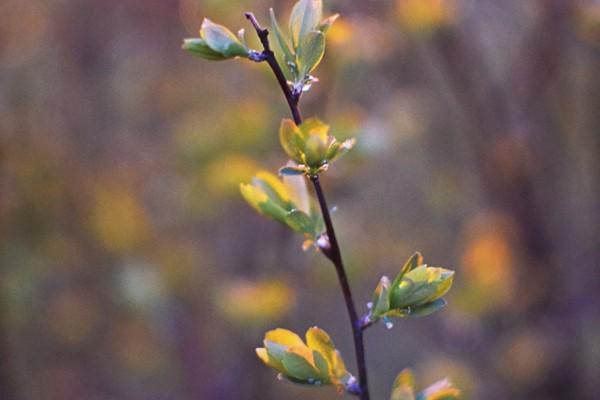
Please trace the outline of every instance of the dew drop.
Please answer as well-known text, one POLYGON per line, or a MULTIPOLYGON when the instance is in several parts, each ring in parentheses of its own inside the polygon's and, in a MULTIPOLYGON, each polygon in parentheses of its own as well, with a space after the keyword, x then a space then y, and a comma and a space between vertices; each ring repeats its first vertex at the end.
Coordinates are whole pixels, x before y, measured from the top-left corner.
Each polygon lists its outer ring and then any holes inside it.
POLYGON ((385 326, 388 330, 393 328, 394 324, 393 323, 390 319, 389 317, 383 317, 383 321, 385 325, 385 326))
POLYGON ((367 303, 367 307, 370 311, 373 307, 373 303, 372 302, 369 302, 367 303))

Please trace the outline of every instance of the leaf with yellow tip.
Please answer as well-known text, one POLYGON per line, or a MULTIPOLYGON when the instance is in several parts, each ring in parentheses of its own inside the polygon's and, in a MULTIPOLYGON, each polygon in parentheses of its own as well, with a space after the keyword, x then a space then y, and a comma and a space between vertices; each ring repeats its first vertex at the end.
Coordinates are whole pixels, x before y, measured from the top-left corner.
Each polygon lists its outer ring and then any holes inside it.
POLYGON ((292 120, 285 118, 281 122, 279 132, 279 136, 282 147, 288 156, 293 160, 299 163, 302 163, 303 143, 300 130, 292 120))
POLYGON ((278 359, 273 356, 269 354, 268 350, 265 348, 257 348, 256 351, 257 356, 268 366, 278 371, 278 372, 285 373, 285 370, 282 363, 278 359))
POLYGON ((373 294, 371 302, 372 302, 372 314, 374 317, 378 317, 386 313, 390 308, 390 282, 388 276, 382 276, 373 294))
POLYGON ((391 400, 415 400, 414 388, 415 384, 415 379, 414 375, 411 370, 407 368, 401 371, 397 376, 392 386, 392 391, 391 400))
POLYGON ((338 19, 340 15, 336 13, 337 14, 332 15, 324 20, 323 20, 318 29, 325 34, 330 29, 334 22, 338 19))
POLYGON ((282 363, 287 375, 298 380, 305 381, 317 379, 321 376, 314 363, 314 356, 307 347, 303 346, 289 348, 282 356, 282 363))
POLYGON ((395 287, 399 285, 404 275, 408 272, 414 269, 423 264, 423 257, 420 252, 415 252, 405 263, 400 272, 394 280, 391 287, 395 287))
MULTIPOLYGON (((287 189, 291 202, 296 205, 297 209, 309 215, 312 215, 310 204, 310 198, 305 177, 303 176, 283 176, 282 180, 287 189)), ((319 217, 322 214, 317 213, 319 217)))
POLYGON ((449 379, 446 378, 441 380, 434 383, 428 387, 419 394, 419 400, 458 400, 460 397, 460 390, 454 387, 453 386, 449 379))
POLYGON ((305 344, 300 337, 295 333, 289 330, 281 328, 277 328, 266 332, 265 336, 265 340, 291 347, 294 346, 302 346, 305 344))
POLYGON ((272 218, 281 222, 285 222, 287 211, 268 197, 264 192, 264 191, 255 186, 247 184, 240 184, 240 191, 245 200, 256 210, 261 214, 272 218))
POLYGON ((321 329, 317 327, 312 327, 306 331, 306 340, 308 347, 319 352, 331 363, 333 360, 333 354, 335 351, 335 347, 331 339, 327 333, 321 329))
POLYGON ((299 127, 302 133, 302 137, 305 139, 311 136, 315 136, 319 137, 322 141, 326 141, 328 139, 328 135, 330 128, 329 126, 319 119, 314 117, 304 119, 304 121, 299 127))
POLYGON ((287 189, 283 183, 276 175, 271 173, 267 171, 259 171, 255 176, 252 182, 261 187, 265 192, 267 196, 284 208, 289 205, 290 198, 287 189))
POLYGON ((461 393, 458 389, 454 388, 448 388, 439 391, 434 394, 429 396, 424 399, 427 400, 459 400, 460 398, 460 393, 461 393))

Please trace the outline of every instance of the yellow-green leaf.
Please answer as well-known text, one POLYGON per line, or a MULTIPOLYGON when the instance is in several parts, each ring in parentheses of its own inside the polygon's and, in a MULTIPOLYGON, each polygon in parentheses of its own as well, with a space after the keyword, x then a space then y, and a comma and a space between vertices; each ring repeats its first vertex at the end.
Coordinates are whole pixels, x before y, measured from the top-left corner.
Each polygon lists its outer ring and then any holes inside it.
POLYGON ((301 44, 298 49, 297 56, 297 61, 298 69, 300 73, 300 77, 303 77, 309 74, 320 62, 323 57, 325 50, 325 35, 319 31, 311 31, 304 36, 301 44))
POLYGON ((294 55, 291 50, 289 41, 286 35, 282 31, 277 21, 273 8, 269 9, 272 30, 276 39, 277 44, 283 55, 286 65, 289 70, 290 63, 295 63, 295 59, 294 55))
POLYGON ((373 294, 372 301, 372 314, 375 318, 381 316, 387 312, 390 308, 390 282, 388 276, 382 276, 373 294))
POLYGON ((304 233, 314 238, 315 235, 314 224, 311 218, 307 214, 302 211, 298 210, 292 210, 286 214, 285 221, 292 229, 298 232, 304 233))
POLYGON ((207 60, 216 61, 225 60, 226 57, 210 48, 204 39, 198 38, 189 38, 184 40, 182 47, 182 49, 186 50, 192 54, 199 57, 203 58, 207 60))
POLYGON ((302 146, 301 131, 291 119, 283 119, 280 125, 279 136, 282 147, 288 156, 293 160, 299 163, 302 163, 302 146))
POLYGON ((221 25, 214 23, 208 19, 205 18, 202 24, 200 32, 202 37, 206 42, 210 48, 228 58, 239 56, 248 56, 248 51, 240 41, 236 35, 232 33, 229 29, 221 25))
POLYGON ((297 49, 306 35, 310 32, 316 30, 320 23, 322 18, 322 0, 299 0, 294 6, 291 13, 289 23, 289 28, 291 33, 293 46, 297 49))
POLYGON ((394 280, 391 287, 395 287, 400 284, 401 280, 406 273, 414 269, 423 264, 423 258, 420 252, 415 252, 405 263, 400 272, 394 280))
POLYGON ((415 380, 413 373, 410 369, 405 369, 399 373, 394 382, 392 387, 392 391, 391 400, 414 400, 415 396, 414 392, 415 380))
POLYGON ((283 345, 290 347, 297 346, 301 346, 305 344, 300 337, 295 333, 289 330, 281 328, 277 328, 269 331, 265 335, 265 340, 266 340, 283 345))
POLYGON ((335 14, 331 16, 322 21, 322 22, 319 26, 319 30, 325 34, 339 17, 339 14, 335 14))
POLYGON ((331 339, 327 333, 321 329, 317 327, 311 327, 306 333, 306 339, 308 347, 312 349, 317 351, 323 355, 332 366, 334 359, 334 354, 336 350, 334 345, 331 339))
POLYGON ((428 303, 418 306, 410 308, 409 316, 414 317, 422 317, 427 316, 445 307, 447 303, 445 299, 440 298, 432 302, 428 303))
POLYGON ((256 186, 261 188, 267 196, 271 200, 284 209, 289 209, 290 205, 290 198, 287 189, 281 180, 276 175, 266 171, 259 171, 252 180, 252 183, 256 186))
POLYGON ((282 359, 282 363, 287 375, 298 380, 303 381, 316 380, 320 378, 319 372, 314 364, 313 355, 309 351, 310 359, 305 352, 304 349, 309 350, 305 347, 293 347, 284 353, 282 359))
POLYGON ((280 360, 271 355, 266 348, 257 348, 256 351, 257 356, 268 366, 280 372, 284 373, 285 371, 284 367, 280 360))

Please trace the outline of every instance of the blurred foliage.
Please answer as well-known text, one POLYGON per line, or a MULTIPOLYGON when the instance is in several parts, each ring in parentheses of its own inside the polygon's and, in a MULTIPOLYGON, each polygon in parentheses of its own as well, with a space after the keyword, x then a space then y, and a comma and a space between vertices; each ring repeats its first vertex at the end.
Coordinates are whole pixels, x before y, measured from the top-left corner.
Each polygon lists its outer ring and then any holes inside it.
MULTIPOLYGON (((280 324, 300 332, 308 319, 329 332, 344 355, 352 352, 343 305, 331 266, 309 253, 297 252, 298 242, 285 228, 259 218, 240 198, 238 184, 249 181, 257 168, 275 169, 286 163, 277 139, 279 121, 289 115, 269 70, 256 63, 203 63, 180 51, 181 37, 196 37, 205 15, 229 27, 245 28, 249 48, 260 48, 242 12, 252 10, 264 26, 269 26, 269 7, 286 16, 293 1, 187 0, 3 1, 0 5, 0 363, 0 399, 295 399, 305 392, 273 381, 271 373, 247 350, 260 341, 264 331, 280 324)), ((366 335, 374 398, 386 398, 397 371, 412 365, 422 383, 448 376, 470 399, 595 398, 600 320, 598 313, 598 196, 599 14, 597 0, 505 2, 485 0, 360 2, 330 0, 325 14, 341 13, 327 34, 327 53, 319 67, 319 80, 303 98, 303 113, 328 121, 339 139, 358 137, 356 148, 324 176, 323 183, 337 209, 333 216, 362 313, 381 274, 397 267, 417 248, 432 262, 456 270, 457 278, 447 309, 427 320, 400 319, 401 328, 390 332, 375 327, 366 335)), ((336 396, 326 390, 310 392, 315 400, 336 396)))

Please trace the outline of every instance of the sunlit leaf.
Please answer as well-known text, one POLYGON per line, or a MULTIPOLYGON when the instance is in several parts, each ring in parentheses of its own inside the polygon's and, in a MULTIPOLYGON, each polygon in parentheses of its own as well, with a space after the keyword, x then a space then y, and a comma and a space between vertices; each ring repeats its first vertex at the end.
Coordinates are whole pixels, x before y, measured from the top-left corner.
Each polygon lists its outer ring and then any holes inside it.
POLYGON ((423 264, 423 258, 420 252, 415 252, 405 263, 400 272, 396 277, 392 283, 392 287, 397 287, 400 283, 404 275, 408 272, 423 264))
POLYGON ((415 400, 414 388, 415 384, 415 379, 413 374, 410 369, 405 369, 400 372, 393 383, 392 388, 391 400, 415 400))
POLYGON ((320 23, 322 18, 322 0, 299 0, 294 6, 291 13, 289 23, 289 28, 292 38, 292 43, 297 50, 304 38, 309 32, 316 30, 320 23))
POLYGON ((293 230, 304 233, 314 237, 314 225, 312 220, 307 214, 302 211, 298 210, 292 210, 286 214, 286 222, 293 230))
POLYGON ((382 276, 373 294, 372 299, 372 312, 373 316, 377 317, 382 315, 387 312, 390 308, 390 282, 388 276, 382 276))
POLYGON ((340 15, 339 14, 335 14, 331 16, 322 21, 322 23, 320 24, 318 29, 325 34, 330 29, 334 22, 338 19, 340 15))
POLYGON ((291 49, 288 37, 284 34, 279 25, 272 7, 269 10, 272 29, 279 49, 280 49, 283 55, 287 68, 290 72, 294 71, 293 67, 290 71, 290 64, 295 64, 295 57, 291 49))
POLYGON ((282 363, 288 375, 296 379, 307 381, 317 379, 321 376, 314 363, 312 352, 304 346, 299 347, 293 347, 284 353, 282 359, 282 363))
POLYGON ((225 56, 209 47, 205 40, 200 38, 189 38, 184 40, 182 47, 183 49, 197 56, 208 60, 215 61, 223 60, 227 59, 225 56))
POLYGON ((446 299, 440 298, 434 301, 423 305, 410 308, 410 312, 409 315, 415 317, 421 317, 429 315, 445 307, 447 304, 446 299))
POLYGON ((301 77, 310 73, 320 62, 323 57, 325 50, 325 35, 319 31, 312 31, 303 37, 301 45, 298 50, 297 57, 298 62, 297 62, 301 77))
POLYGON ((288 156, 293 160, 299 163, 303 163, 302 156, 302 150, 301 131, 291 119, 282 119, 279 131, 279 136, 282 147, 288 156))
POLYGON ((296 176, 284 175, 282 179, 285 186, 286 186, 290 200, 294 204, 295 208, 311 216, 314 226, 314 217, 321 221, 321 214, 315 210, 311 209, 311 198, 308 191, 306 178, 302 176, 296 176))
POLYGON ((200 32, 202 37, 210 48, 228 58, 238 56, 248 56, 248 51, 240 41, 230 30, 223 26, 215 23, 205 18, 202 24, 200 32))
POLYGON ((451 382, 447 379, 443 379, 436 382, 428 387, 418 395, 417 400, 458 400, 460 397, 460 391, 456 388, 452 386, 451 382))
POLYGON ((304 344, 300 336, 289 330, 280 328, 268 331, 265 335, 265 340, 284 345, 289 346, 300 346, 304 344))

